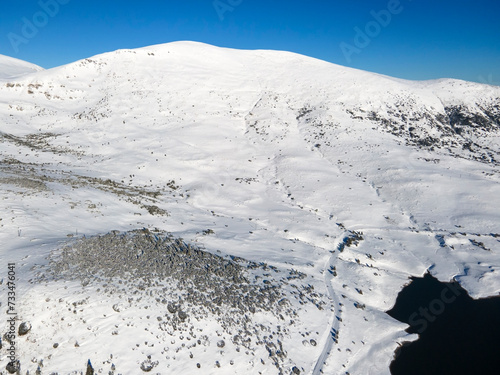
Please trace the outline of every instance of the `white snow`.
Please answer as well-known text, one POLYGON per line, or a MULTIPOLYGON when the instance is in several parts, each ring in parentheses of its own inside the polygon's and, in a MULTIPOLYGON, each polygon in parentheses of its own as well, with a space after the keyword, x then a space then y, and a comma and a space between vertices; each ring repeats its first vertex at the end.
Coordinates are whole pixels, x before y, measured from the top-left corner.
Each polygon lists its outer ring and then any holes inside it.
MULTIPOLYGON (((198 373, 202 374, 279 373, 261 347, 254 357, 230 344, 222 351, 214 344, 222 330, 214 319, 201 323, 210 341, 187 350, 178 336, 160 335, 154 330, 165 307, 146 299, 117 313, 111 307, 122 300, 69 281, 30 284, 33 265, 46 263, 45 256, 71 238, 140 228, 159 228, 209 251, 304 272, 331 307, 326 309, 304 306, 284 343, 289 361, 308 374, 386 374, 398 342, 415 340, 404 331, 405 325, 385 315, 410 275, 423 275, 430 267, 433 275, 446 282, 455 276, 474 298, 495 295, 500 289, 500 245, 490 233, 500 233, 499 167, 414 147, 381 129, 375 122, 349 115, 374 112, 384 117, 396 102, 411 115, 418 112, 441 113, 447 104, 499 101, 500 88, 451 80, 427 82, 404 81, 339 66, 287 52, 230 50, 192 42, 179 42, 133 50, 120 50, 26 76, 11 77, 27 70, 10 70, 10 59, 1 58, 0 109, 1 154, 0 251, 1 276, 0 299, 3 308, 7 304, 6 263, 17 264, 17 309, 20 321, 31 321, 32 333, 18 338, 17 349, 24 370, 33 373, 43 358, 43 373, 84 371, 87 359, 105 374, 116 364, 116 374, 137 374, 148 355, 159 364, 152 373, 198 373), (338 245, 356 230, 364 239, 340 252, 338 245), (169 215, 151 215, 145 206, 157 206, 169 215), (72 303, 83 300, 81 311, 73 312, 72 303), (488 250, 477 247, 469 240, 481 241, 488 250), (446 245, 442 248, 435 235, 443 235, 446 245), (318 341, 316 346, 301 342, 313 338, 318 341), (201 234, 211 228, 216 234, 201 234), (336 266, 336 277, 328 271, 336 266), (147 192, 159 193, 152 199, 147 192)), ((499 152, 497 133, 484 137, 490 148, 499 152)), ((275 324, 271 316, 255 314, 252 319, 275 324)), ((435 131, 420 119, 413 125, 435 131)), ((8 361, 4 352, 0 357, 1 370, 8 361)))
POLYGON ((29 63, 15 58, 3 55, 0 55, 0 80, 3 80, 24 75, 26 74, 38 72, 44 69, 34 64, 29 63))

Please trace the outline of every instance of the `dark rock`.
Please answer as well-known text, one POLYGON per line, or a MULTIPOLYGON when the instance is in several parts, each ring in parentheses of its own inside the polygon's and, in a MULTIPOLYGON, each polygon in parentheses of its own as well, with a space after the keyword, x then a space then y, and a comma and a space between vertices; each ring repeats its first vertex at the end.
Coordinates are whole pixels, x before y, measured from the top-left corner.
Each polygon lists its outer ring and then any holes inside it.
POLYGON ((176 306, 172 304, 168 304, 167 306, 167 310, 171 313, 173 314, 177 311, 177 307, 176 306))
POLYGON ((28 322, 22 322, 19 327, 18 329, 18 333, 20 336, 25 335, 30 331, 32 327, 30 323, 28 322))
POLYGON ((186 313, 183 311, 179 311, 178 314, 180 320, 183 321, 188 317, 187 313, 186 313))
POLYGON ((140 366, 141 370, 145 372, 149 372, 159 363, 157 362, 152 362, 151 359, 148 358, 148 359, 142 362, 140 366))
POLYGON ((223 340, 221 340, 217 342, 217 347, 221 348, 225 347, 225 341, 223 340))
POLYGON ((15 360, 17 361, 10 362, 7 364, 6 369, 10 374, 13 374, 20 371, 21 367, 20 362, 19 360, 15 360))
POLYGON ((85 375, 94 375, 94 370, 91 363, 90 358, 87 363, 87 365, 85 375))

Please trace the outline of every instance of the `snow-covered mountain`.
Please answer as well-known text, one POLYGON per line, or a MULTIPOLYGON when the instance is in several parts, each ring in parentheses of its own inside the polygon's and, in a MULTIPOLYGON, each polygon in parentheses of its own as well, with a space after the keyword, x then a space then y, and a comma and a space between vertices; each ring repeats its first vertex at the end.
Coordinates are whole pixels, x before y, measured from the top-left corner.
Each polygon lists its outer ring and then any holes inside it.
POLYGON ((3 55, 0 55, 0 80, 3 80, 31 73, 42 71, 44 69, 36 65, 26 62, 25 61, 3 55))
MULTIPOLYGON (((136 374, 152 368, 153 373, 389 374, 389 365, 399 343, 417 338, 404 332, 406 326, 386 315, 410 275, 422 275, 428 270, 440 280, 456 279, 474 298, 496 295, 500 289, 499 233, 500 159, 500 87, 453 80, 412 82, 347 68, 288 52, 231 50, 192 42, 179 42, 133 50, 119 50, 48 70, 4 80, 0 87, 1 264, 16 262, 18 322, 29 321, 33 328, 15 342, 23 371, 66 374, 84 372, 87 360, 101 373, 136 374)), ((7 269, 0 270, 4 283, 0 296, 3 307, 7 304, 7 269)), ((0 367, 5 368, 9 359, 1 353, 0 367)))

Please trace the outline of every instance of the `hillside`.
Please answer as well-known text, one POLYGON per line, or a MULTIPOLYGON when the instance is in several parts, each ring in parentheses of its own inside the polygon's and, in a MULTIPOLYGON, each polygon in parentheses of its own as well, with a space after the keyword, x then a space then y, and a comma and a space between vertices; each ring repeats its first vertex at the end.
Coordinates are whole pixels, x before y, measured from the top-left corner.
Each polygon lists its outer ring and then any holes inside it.
MULTIPOLYGON (((397 344, 417 338, 386 314, 410 276, 421 276, 428 270, 442 281, 456 280, 474 297, 492 296, 500 290, 499 236, 500 156, 500 88, 455 80, 412 82, 356 70, 287 52, 230 50, 192 42, 179 42, 133 50, 120 50, 16 78, 1 78, 0 97, 1 264, 16 262, 19 321, 29 321, 33 329, 16 341, 23 371, 66 374, 84 371, 88 359, 104 373, 133 374, 150 365, 154 373, 252 374, 263 373, 387 374, 397 344)), ((1 302, 7 301, 7 288, 0 289, 1 302)), ((2 370, 9 362, 4 354, 0 362, 2 370)))
POLYGON ((33 64, 14 58, 2 55, 0 55, 0 80, 3 80, 31 73, 38 72, 43 70, 43 68, 33 64))

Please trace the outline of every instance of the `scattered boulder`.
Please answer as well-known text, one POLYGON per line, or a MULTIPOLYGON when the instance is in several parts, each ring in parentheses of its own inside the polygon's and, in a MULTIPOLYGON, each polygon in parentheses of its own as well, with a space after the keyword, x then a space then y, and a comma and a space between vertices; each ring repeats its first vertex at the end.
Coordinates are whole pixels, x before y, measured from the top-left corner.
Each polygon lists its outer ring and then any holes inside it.
POLYGON ((167 309, 170 313, 175 314, 173 313, 177 312, 177 307, 173 304, 169 304, 167 305, 167 309))
POLYGON ((6 369, 10 374, 14 374, 19 372, 21 368, 20 361, 18 360, 10 362, 9 362, 6 367, 6 369))
POLYGON ((221 340, 217 342, 217 347, 221 348, 225 347, 225 341, 223 340, 221 340))
POLYGON ((87 363, 87 365, 85 375, 94 375, 94 370, 91 363, 90 358, 87 363))
POLYGON ((158 362, 156 360, 155 362, 151 361, 152 360, 148 358, 148 359, 142 362, 140 366, 141 370, 145 372, 149 372, 154 369, 153 368, 157 366, 158 362))
POLYGON ((30 323, 31 322, 22 322, 19 327, 18 330, 18 334, 21 336, 25 335, 30 331, 32 327, 30 323))
POLYGON ((180 320, 183 321, 188 317, 187 313, 183 311, 179 311, 178 314, 180 320))

